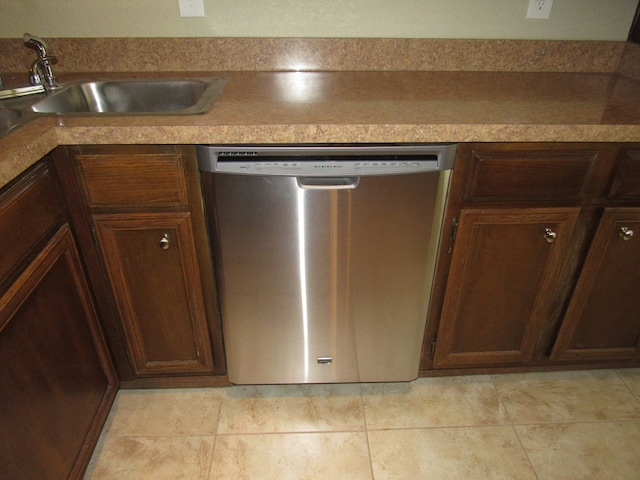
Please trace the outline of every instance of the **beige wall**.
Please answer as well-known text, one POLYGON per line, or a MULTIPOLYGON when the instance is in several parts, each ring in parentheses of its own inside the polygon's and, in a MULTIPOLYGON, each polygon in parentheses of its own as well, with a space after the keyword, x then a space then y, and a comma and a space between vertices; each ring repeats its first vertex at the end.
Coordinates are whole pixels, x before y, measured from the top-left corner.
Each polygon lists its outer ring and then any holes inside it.
POLYGON ((179 18, 178 0, 0 0, 0 38, 20 37, 25 31, 45 37, 373 37, 430 38, 530 39, 593 40, 625 40, 639 0, 554 0, 550 20, 526 20, 528 0, 204 0, 206 17, 200 18, 179 18))

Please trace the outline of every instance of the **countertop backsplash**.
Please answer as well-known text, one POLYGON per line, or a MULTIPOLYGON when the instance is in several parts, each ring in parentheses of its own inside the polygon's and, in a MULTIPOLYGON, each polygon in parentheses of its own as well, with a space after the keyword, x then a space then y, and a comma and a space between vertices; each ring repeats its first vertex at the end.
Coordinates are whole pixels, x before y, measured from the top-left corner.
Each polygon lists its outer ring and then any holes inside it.
MULTIPOLYGON (((610 41, 509 40, 340 38, 46 38, 51 53, 58 57, 56 71, 61 72, 245 71, 484 71, 611 73, 616 71, 626 50, 626 42, 610 41)), ((24 46, 22 39, 4 38, 0 40, 0 72, 24 72, 35 58, 34 52, 24 46)))

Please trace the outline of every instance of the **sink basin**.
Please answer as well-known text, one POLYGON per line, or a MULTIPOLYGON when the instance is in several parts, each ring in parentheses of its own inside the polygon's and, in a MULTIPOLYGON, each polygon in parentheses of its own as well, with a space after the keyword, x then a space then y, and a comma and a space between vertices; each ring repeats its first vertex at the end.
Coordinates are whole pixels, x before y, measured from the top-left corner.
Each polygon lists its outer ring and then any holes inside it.
POLYGON ((22 115, 19 110, 11 109, 0 108, 0 137, 6 135, 13 127, 17 125, 22 115))
POLYGON ((218 77, 208 78, 168 79, 149 80, 143 79, 109 80, 69 83, 32 105, 31 110, 37 113, 54 114, 91 114, 136 115, 187 114, 197 114, 207 112, 216 100, 224 87, 226 79, 218 77))

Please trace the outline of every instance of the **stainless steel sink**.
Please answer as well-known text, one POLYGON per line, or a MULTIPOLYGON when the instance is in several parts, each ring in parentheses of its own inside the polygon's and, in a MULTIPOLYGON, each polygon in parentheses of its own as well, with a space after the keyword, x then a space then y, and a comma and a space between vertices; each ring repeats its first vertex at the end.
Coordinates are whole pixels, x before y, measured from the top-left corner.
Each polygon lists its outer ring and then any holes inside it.
POLYGON ((13 128, 17 125, 19 121, 23 114, 18 110, 14 109, 0 108, 0 137, 5 135, 13 128))
POLYGON ((206 112, 211 108, 224 87, 226 79, 219 77, 209 78, 161 79, 152 80, 142 79, 127 79, 94 81, 70 83, 59 89, 52 92, 31 106, 33 112, 47 114, 92 114, 127 115, 197 114, 206 112))

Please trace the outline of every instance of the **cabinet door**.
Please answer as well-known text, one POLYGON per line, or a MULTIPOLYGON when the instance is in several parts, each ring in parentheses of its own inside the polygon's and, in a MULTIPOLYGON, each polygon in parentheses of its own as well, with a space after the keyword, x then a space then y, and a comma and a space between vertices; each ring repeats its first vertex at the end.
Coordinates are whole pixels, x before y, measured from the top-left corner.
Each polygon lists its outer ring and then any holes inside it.
POLYGON ((434 365, 438 367, 509 364, 520 364, 530 361, 536 347, 540 331, 549 311, 552 296, 578 213, 578 208, 553 208, 529 209, 467 209, 461 211, 459 223, 434 356, 434 365))
POLYGON ((563 360, 589 360, 640 359, 640 208, 607 208, 604 213, 595 236, 552 352, 552 359, 563 360))
POLYGON ((104 343, 68 226, 64 224, 0 299, 0 472, 0 478, 20 480, 81 478, 116 392, 117 383, 104 343))
POLYGON ((213 368, 212 356, 190 216, 188 212, 171 213, 143 213, 94 215, 93 219, 105 265, 124 326, 127 344, 136 375, 211 373, 213 368))

